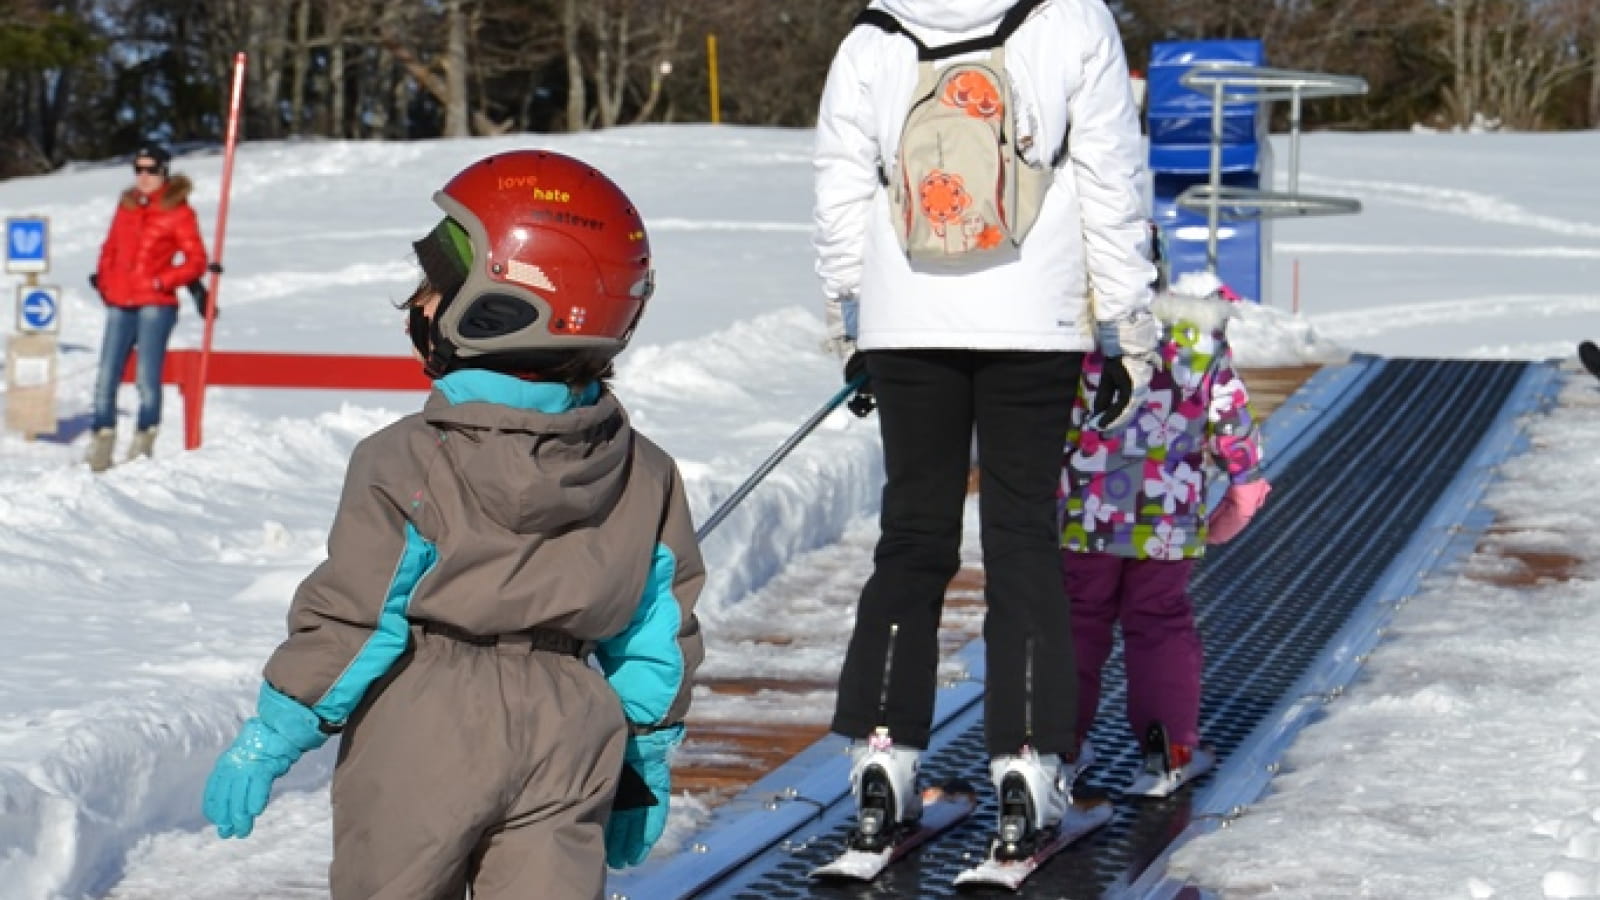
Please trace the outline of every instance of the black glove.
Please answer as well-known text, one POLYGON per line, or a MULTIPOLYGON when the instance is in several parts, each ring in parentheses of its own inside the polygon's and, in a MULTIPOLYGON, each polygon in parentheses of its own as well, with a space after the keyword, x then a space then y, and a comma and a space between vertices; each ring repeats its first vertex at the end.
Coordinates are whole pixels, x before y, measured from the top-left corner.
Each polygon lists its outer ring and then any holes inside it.
POLYGON ((88 281, 97 294, 101 297, 102 301, 105 302, 105 297, 99 286, 97 273, 92 273, 88 275, 88 281))
POLYGON ((225 271, 219 262, 210 262, 207 267, 207 271, 212 273, 221 274, 225 271))
POLYGON ((614 797, 612 807, 614 811, 656 806, 659 802, 653 792, 635 767, 624 762, 619 782, 614 797))
POLYGON ((186 286, 200 316, 205 318, 210 300, 208 290, 204 283, 204 279, 200 278, 186 286))
POLYGON ((1099 430, 1121 417, 1131 400, 1133 393, 1133 381, 1124 364, 1122 355, 1106 357, 1091 409, 1091 426, 1099 430))
POLYGON ((846 361, 844 368, 844 379, 847 385, 855 384, 857 388, 856 393, 847 404, 847 408, 858 417, 865 417, 875 409, 876 401, 871 389, 871 381, 867 371, 865 358, 861 351, 853 351, 846 361))

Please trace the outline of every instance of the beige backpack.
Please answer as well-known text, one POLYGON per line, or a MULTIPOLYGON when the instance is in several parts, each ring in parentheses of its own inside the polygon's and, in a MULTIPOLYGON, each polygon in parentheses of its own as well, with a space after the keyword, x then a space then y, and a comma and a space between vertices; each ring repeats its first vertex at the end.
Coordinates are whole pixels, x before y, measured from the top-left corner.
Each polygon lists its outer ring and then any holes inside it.
POLYGON ((910 39, 918 49, 918 83, 902 129, 893 172, 880 165, 880 179, 888 191, 894 231, 913 268, 947 272, 971 271, 1016 259, 1020 245, 1032 227, 1064 146, 1048 166, 1030 166, 1019 152, 1012 86, 1004 62, 1006 40, 1044 0, 1023 0, 1007 12, 993 34, 930 49, 887 11, 868 8, 857 16, 855 25, 869 25, 910 39), (973 58, 945 62, 965 55, 973 58))

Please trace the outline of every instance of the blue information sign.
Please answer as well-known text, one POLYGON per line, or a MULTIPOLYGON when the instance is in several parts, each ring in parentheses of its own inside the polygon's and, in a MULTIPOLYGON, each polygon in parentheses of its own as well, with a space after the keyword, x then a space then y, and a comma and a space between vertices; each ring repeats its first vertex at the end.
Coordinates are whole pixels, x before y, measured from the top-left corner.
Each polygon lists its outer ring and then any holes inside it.
POLYGON ((6 219, 6 271, 10 273, 40 273, 48 270, 48 220, 42 217, 19 217, 6 219))

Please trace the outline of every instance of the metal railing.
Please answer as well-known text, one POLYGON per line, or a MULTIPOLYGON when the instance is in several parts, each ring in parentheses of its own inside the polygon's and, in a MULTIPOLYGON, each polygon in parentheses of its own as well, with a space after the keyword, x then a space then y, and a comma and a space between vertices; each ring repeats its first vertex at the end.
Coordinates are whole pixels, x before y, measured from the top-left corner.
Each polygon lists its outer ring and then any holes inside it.
POLYGON ((1175 200, 1180 207, 1207 214, 1207 270, 1217 272, 1219 222, 1225 217, 1231 220, 1314 215, 1352 214, 1361 211, 1359 199, 1305 194, 1298 190, 1302 103, 1306 99, 1367 93, 1368 83, 1360 77, 1287 70, 1219 62, 1198 64, 1180 77, 1180 84, 1212 97, 1212 116, 1209 183, 1189 187, 1175 200), (1290 151, 1287 192, 1221 185, 1221 169, 1224 123, 1224 104, 1242 102, 1268 103, 1283 100, 1290 101, 1290 151))

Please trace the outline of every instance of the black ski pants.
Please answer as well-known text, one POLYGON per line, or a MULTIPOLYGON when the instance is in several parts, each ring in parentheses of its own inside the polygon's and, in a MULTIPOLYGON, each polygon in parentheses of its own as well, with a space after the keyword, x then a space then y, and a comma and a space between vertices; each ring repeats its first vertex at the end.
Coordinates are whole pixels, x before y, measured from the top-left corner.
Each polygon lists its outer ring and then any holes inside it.
POLYGON ((841 672, 832 730, 853 739, 866 738, 881 724, 899 745, 926 749, 931 731, 939 653, 937 633, 945 591, 957 571, 973 434, 977 439, 980 529, 985 577, 986 743, 990 755, 1013 753, 1026 744, 1043 753, 1075 753, 1076 682, 1070 612, 1060 574, 1056 495, 1068 421, 1083 357, 1082 353, 954 350, 881 350, 864 354, 877 401, 886 475, 874 569, 860 596, 854 629, 841 672))

